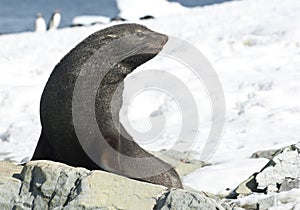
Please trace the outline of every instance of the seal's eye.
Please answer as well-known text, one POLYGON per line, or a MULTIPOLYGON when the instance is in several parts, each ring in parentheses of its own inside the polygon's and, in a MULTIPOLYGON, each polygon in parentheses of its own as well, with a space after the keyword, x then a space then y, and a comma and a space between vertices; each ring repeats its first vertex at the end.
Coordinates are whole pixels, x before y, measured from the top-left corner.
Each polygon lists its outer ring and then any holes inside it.
POLYGON ((141 36, 142 38, 144 34, 141 32, 137 32, 136 35, 141 38, 141 36))

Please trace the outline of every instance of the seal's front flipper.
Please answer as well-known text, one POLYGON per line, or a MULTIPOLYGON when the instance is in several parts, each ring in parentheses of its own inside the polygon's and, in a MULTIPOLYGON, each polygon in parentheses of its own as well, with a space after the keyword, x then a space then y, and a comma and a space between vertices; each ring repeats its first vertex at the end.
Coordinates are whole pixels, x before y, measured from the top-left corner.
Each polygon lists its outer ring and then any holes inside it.
POLYGON ((119 140, 117 140, 110 138, 105 138, 105 139, 108 144, 103 145, 102 149, 101 147, 100 158, 100 164, 103 169, 119 174, 123 175, 121 170, 120 163, 120 159, 119 161, 120 155, 120 148, 119 140))
POLYGON ((46 137, 43 131, 42 132, 35 150, 33 156, 31 160, 54 160, 54 156, 55 157, 52 150, 47 138, 46 137))

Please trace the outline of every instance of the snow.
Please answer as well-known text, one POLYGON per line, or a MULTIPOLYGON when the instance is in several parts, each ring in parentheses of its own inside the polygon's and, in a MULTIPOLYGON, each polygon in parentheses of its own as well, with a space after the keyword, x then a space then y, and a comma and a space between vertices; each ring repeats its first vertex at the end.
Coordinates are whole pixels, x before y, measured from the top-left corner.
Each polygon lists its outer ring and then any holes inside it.
POLYGON ((273 183, 282 183, 285 178, 287 177, 297 179, 300 175, 300 156, 297 151, 291 151, 289 152, 285 152, 276 156, 273 160, 274 161, 276 165, 273 167, 269 167, 267 168, 257 175, 256 179, 258 183, 258 187, 259 189, 263 189, 269 186, 273 183))
POLYGON ((75 17, 72 21, 72 25, 86 25, 86 26, 98 23, 105 24, 109 23, 110 22, 110 18, 103 16, 79 16, 75 17))
POLYGON ((222 163, 216 164, 212 166, 202 168, 184 177, 183 182, 192 188, 199 189, 217 194, 225 195, 229 193, 228 189, 232 190, 236 187, 243 181, 249 178, 254 172, 258 172, 258 170, 264 167, 268 161, 264 159, 257 159, 253 160, 249 159, 238 159, 222 163))
MULTIPOLYGON (((255 204, 262 202, 263 204, 264 200, 267 200, 272 201, 273 205, 272 207, 266 209, 273 210, 299 210, 300 208, 300 189, 293 189, 291 190, 286 192, 282 192, 271 195, 264 195, 253 194, 245 197, 239 198, 233 202, 238 204, 241 206, 255 206, 255 204)), ((264 209, 266 208, 261 208, 264 209)))
POLYGON ((120 11, 120 12, 119 16, 126 19, 131 20, 136 20, 141 17, 143 17, 147 15, 150 15, 155 17, 159 17, 172 15, 184 12, 187 12, 188 9, 185 8, 178 3, 176 2, 169 2, 165 0, 153 0, 149 1, 131 0, 117 0, 117 5, 120 11))
MULTIPOLYGON (((179 37, 194 45, 208 58, 217 73, 223 87, 226 103, 226 115, 224 131, 219 146, 209 161, 212 165, 197 170, 183 179, 184 184, 199 190, 204 190, 214 193, 223 193, 226 188, 233 189, 243 180, 261 169, 267 161, 266 159, 250 159, 251 154, 258 150, 278 148, 298 142, 300 134, 299 124, 300 114, 300 73, 299 69, 300 63, 300 2, 292 0, 252 0, 234 1, 221 4, 187 9, 177 4, 158 0, 154 10, 149 6, 142 7, 139 0, 120 1, 121 16, 145 25, 155 31, 179 37), (138 22, 138 18, 146 15, 153 15, 157 19, 138 22), (153 14, 147 11, 156 11, 153 14)), ((31 157, 39 137, 41 127, 39 120, 39 101, 44 86, 53 68, 65 54, 88 35, 100 29, 110 26, 112 22, 107 24, 63 29, 44 33, 24 33, 0 36, 0 159, 11 159, 19 162, 25 158, 31 157)), ((161 92, 152 90, 139 94, 129 105, 128 111, 130 124, 139 131, 146 131, 152 128, 150 115, 164 115, 167 121, 164 132, 156 141, 143 144, 142 139, 136 139, 143 147, 153 150, 169 148, 171 143, 176 141, 181 127, 180 120, 182 111, 175 100, 161 92)), ((184 82, 195 98, 200 116, 200 126, 196 130, 197 136, 192 149, 201 153, 210 128, 212 115, 209 97, 202 82, 189 73, 189 69, 171 60, 159 56, 139 68, 138 72, 144 69, 158 69, 171 72, 184 82)), ((125 81, 125 87, 134 81, 134 73, 125 81)), ((188 143, 189 139, 183 139, 182 144, 188 143)))

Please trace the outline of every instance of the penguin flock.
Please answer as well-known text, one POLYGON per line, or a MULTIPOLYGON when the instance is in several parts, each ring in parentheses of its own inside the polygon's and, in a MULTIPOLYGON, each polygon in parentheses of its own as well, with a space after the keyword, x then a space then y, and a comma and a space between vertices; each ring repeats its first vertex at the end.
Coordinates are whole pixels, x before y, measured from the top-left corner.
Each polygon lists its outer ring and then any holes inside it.
POLYGON ((44 32, 48 30, 50 31, 52 30, 56 30, 58 27, 61 21, 61 15, 59 10, 57 8, 53 13, 47 27, 47 25, 46 22, 41 13, 38 13, 35 22, 35 32, 44 32))

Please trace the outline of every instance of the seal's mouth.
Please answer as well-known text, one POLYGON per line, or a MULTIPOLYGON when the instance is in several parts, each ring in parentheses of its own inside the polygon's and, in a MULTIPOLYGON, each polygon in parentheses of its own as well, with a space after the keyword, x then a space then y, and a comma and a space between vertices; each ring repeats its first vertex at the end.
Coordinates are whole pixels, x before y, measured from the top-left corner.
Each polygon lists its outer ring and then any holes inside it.
POLYGON ((141 65, 154 57, 161 52, 161 51, 167 42, 168 40, 168 36, 154 32, 149 31, 151 32, 144 33, 143 36, 142 36, 137 39, 137 36, 130 36, 126 37, 124 41, 125 41, 126 45, 129 46, 126 53, 122 54, 122 55, 119 59, 126 63, 131 64, 128 66, 136 67, 140 65, 141 65), (129 60, 131 61, 129 62, 125 62, 129 60))
POLYGON ((164 47, 168 40, 168 36, 166 35, 155 32, 150 32, 146 34, 147 44, 148 50, 147 50, 143 52, 147 52, 151 54, 158 54, 162 49, 164 47))

